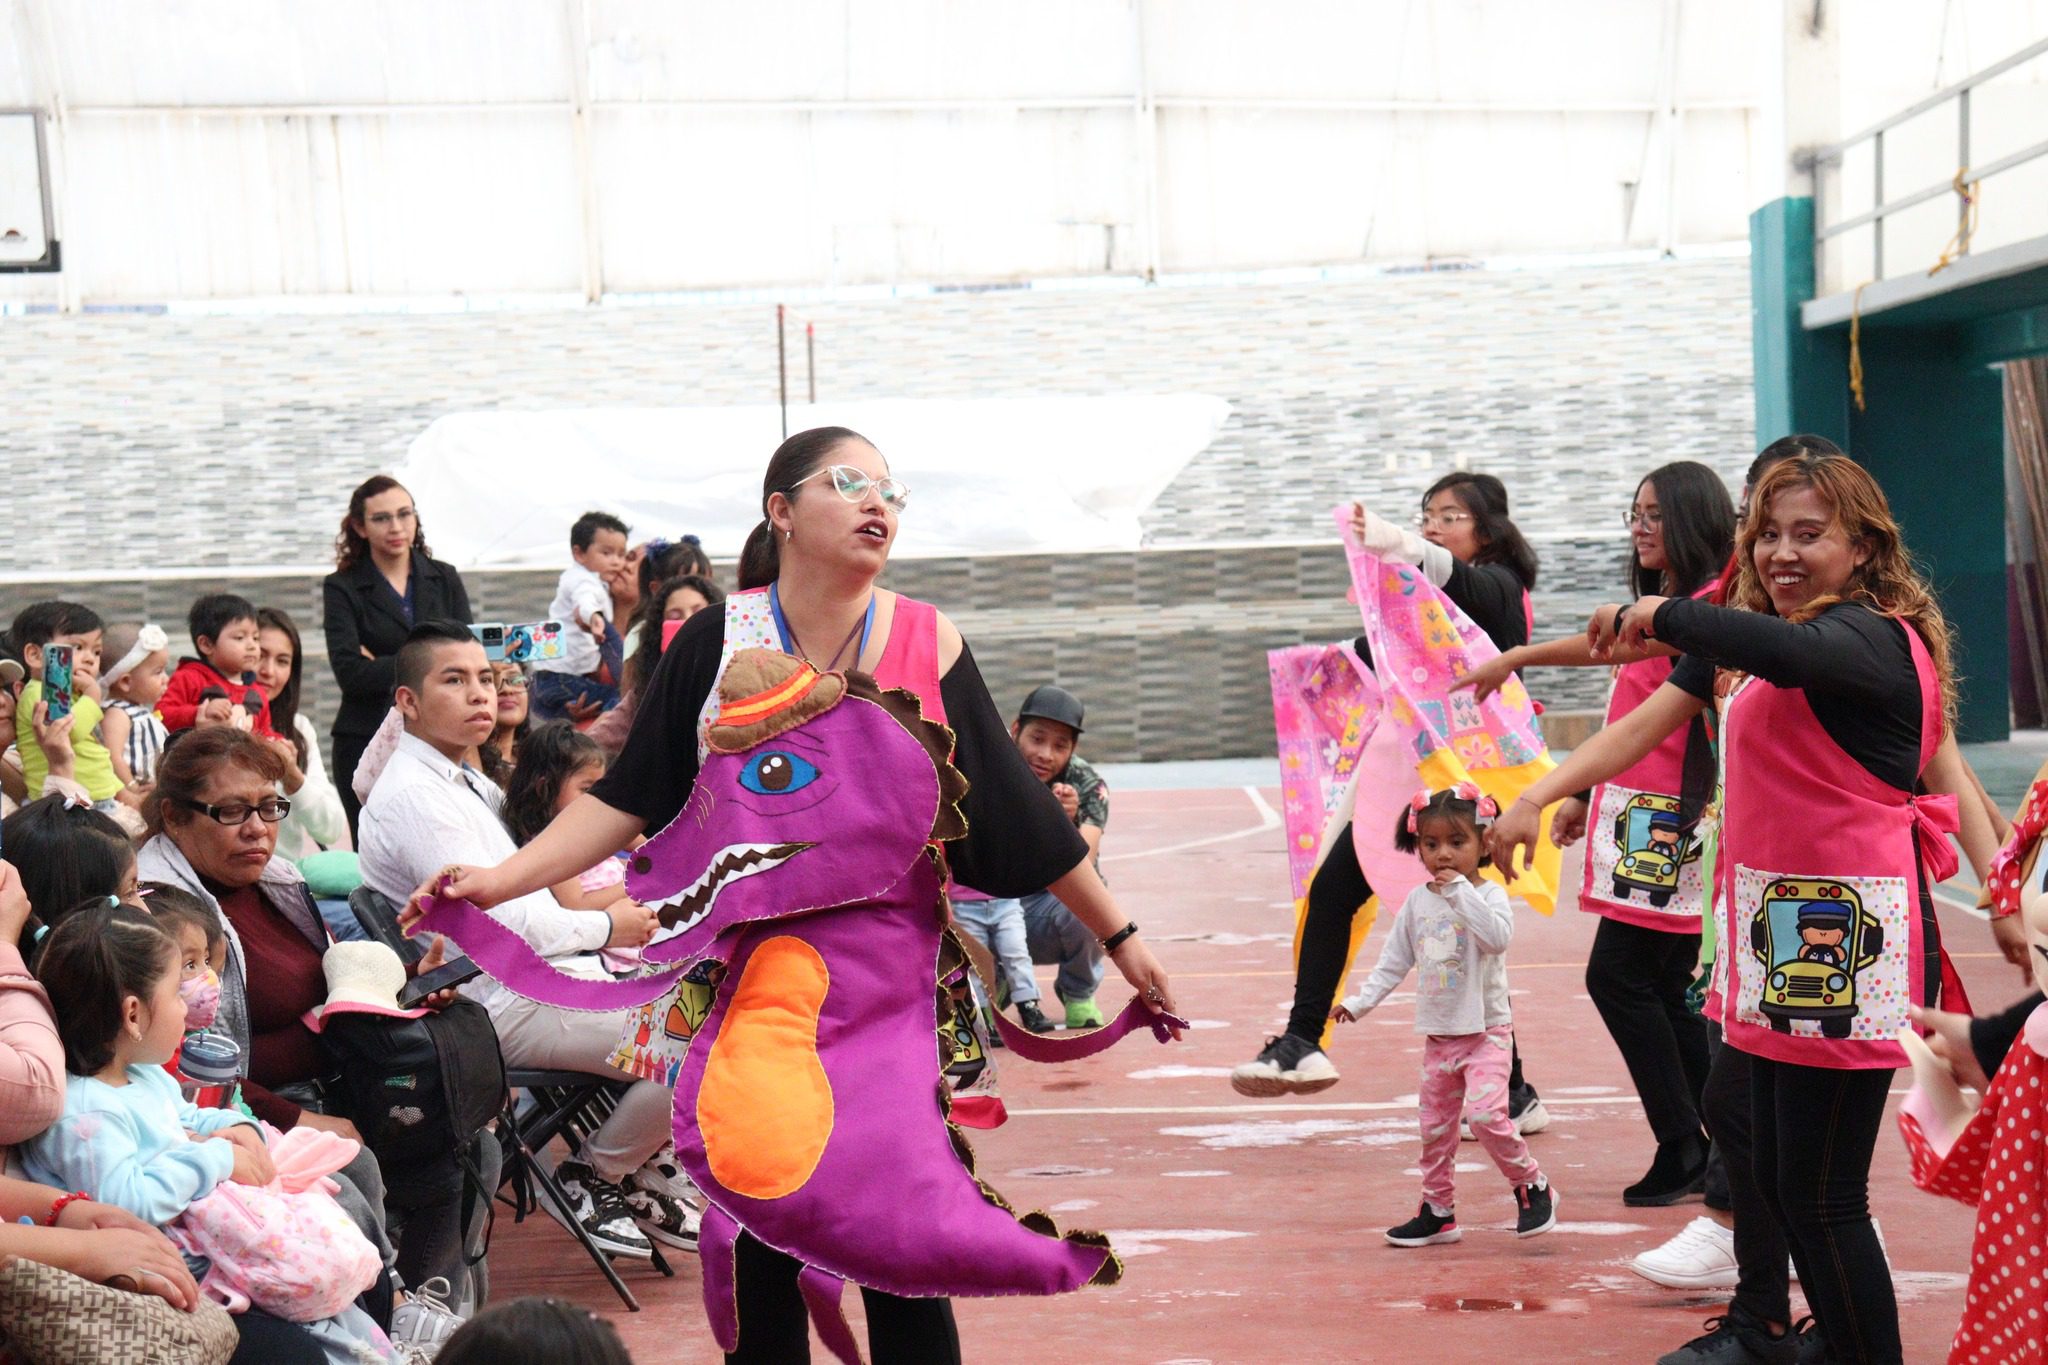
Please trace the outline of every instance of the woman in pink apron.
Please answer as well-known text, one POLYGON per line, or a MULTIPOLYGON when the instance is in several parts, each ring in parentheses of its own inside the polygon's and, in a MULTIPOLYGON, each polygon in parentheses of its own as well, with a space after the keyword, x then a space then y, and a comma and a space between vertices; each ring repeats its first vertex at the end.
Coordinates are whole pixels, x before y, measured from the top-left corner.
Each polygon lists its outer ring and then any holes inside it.
MULTIPOLYGON (((818 428, 789 437, 771 458, 764 479, 762 521, 749 539, 740 570, 744 591, 691 617, 676 634, 645 690, 630 736, 605 778, 510 860, 494 868, 463 868, 443 890, 484 908, 571 876, 641 834, 664 827, 680 813, 698 775, 702 724, 728 661, 738 649, 760 645, 798 655, 822 671, 855 668, 919 695, 926 715, 941 719, 955 732, 954 762, 971 784, 962 806, 970 833, 946 848, 959 878, 1005 897, 1049 889, 1106 944, 1111 960, 1154 1009, 1173 1008, 1166 974, 1099 879, 1078 832, 1017 751, 957 630, 935 607, 877 588, 908 493, 870 442, 844 428, 818 428)), ((809 1360, 808 1330, 795 1260, 742 1234, 736 1248, 735 1293, 739 1316, 737 1362, 781 1362, 809 1360)), ((873 1360, 957 1363, 960 1348, 949 1300, 901 1298, 863 1289, 873 1360)))
MULTIPOLYGON (((1565 800, 1553 818, 1552 839, 1561 846, 1589 837, 1579 908, 1601 916, 1586 968, 1586 987, 1624 1058, 1658 1147, 1645 1177, 1622 1192, 1629 1206, 1666 1206, 1702 1189, 1709 1162, 1699 1109, 1709 1063, 1706 1025, 1686 1001, 1699 957, 1703 892, 1696 826, 1712 787, 1713 759, 1703 717, 1663 738, 1647 755, 1585 796, 1565 800)), ((1734 541, 1734 508, 1719 474, 1689 460, 1660 466, 1640 482, 1624 520, 1632 535, 1627 584, 1636 595, 1713 598, 1734 541)), ((1588 666, 1596 663, 1583 632, 1560 640, 1515 648, 1476 670, 1466 680, 1482 699, 1514 672, 1540 665, 1588 666)), ((1676 650, 1655 644, 1617 668, 1605 723, 1615 725, 1650 697, 1671 675, 1676 650)))
MULTIPOLYGON (((1902 1358, 1891 1275, 1868 1211, 1868 1169, 1911 1004, 1935 1004, 1940 990, 1939 943, 1928 887, 1954 870, 1954 799, 1916 796, 1922 772, 1948 729, 1952 691, 1948 630, 1931 592, 1913 571, 1881 489, 1846 456, 1803 455, 1776 465, 1758 484, 1738 545, 1740 566, 1729 608, 1683 599, 1646 598, 1622 613, 1603 607, 1594 633, 1630 645, 1655 638, 1684 652, 1669 681, 1619 724, 1598 735, 1526 795, 1538 803, 1626 769, 1708 705, 1714 666, 1733 674, 1720 735, 1724 804, 1717 874, 1721 945, 1710 1008, 1727 1039, 1708 1086, 1708 1123, 1747 1122, 1759 1209, 1737 1204, 1738 1255, 1748 1227, 1765 1218, 1785 1237, 1831 1361, 1896 1362, 1902 1358), (1747 1108, 1716 1099, 1728 1077, 1747 1072, 1747 1108)), ((1708 1335, 1663 1358, 1674 1363, 1743 1358, 1728 1351, 1730 1337, 1756 1359, 1791 1361, 1785 1288, 1753 1282, 1754 1256, 1747 1256, 1735 1303, 1708 1335)), ((1496 859, 1534 841, 1537 806, 1517 805, 1495 828, 1496 859)))

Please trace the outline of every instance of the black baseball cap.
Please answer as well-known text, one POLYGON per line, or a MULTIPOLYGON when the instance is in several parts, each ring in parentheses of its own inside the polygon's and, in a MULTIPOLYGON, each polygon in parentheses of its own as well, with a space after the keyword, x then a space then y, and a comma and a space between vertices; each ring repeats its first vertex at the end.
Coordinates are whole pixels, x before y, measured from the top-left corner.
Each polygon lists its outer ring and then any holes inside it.
POLYGON ((1020 723, 1028 719, 1043 719, 1069 726, 1077 737, 1083 732, 1084 710, 1080 702, 1070 693, 1056 685, 1043 685, 1031 692, 1020 709, 1017 718, 1020 723))

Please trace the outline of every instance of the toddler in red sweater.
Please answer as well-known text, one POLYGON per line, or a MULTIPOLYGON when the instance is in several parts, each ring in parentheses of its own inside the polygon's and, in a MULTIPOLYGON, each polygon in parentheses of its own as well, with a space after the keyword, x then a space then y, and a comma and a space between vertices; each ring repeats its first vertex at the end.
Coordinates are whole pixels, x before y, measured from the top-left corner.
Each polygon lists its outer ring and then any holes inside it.
POLYGON ((168 731, 177 732, 201 722, 234 724, 265 738, 275 738, 266 693, 256 684, 254 671, 260 658, 259 627, 255 606, 240 596, 224 593, 201 596, 188 611, 188 627, 199 658, 182 658, 156 708, 168 731))

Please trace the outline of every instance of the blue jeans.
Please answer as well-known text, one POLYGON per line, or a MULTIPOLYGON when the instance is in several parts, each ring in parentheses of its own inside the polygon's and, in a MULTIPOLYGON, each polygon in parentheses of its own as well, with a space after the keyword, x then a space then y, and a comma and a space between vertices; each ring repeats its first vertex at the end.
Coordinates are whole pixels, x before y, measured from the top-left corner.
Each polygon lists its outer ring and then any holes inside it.
POLYGON ((1007 983, 1012 1004, 1036 1003, 1042 996, 1033 974, 1022 904, 1016 899, 954 899, 953 904, 954 917, 960 926, 983 944, 993 956, 1002 979, 1007 983))
POLYGON ((619 695, 616 687, 585 676, 537 670, 532 677, 530 692, 530 712, 537 722, 566 718, 566 708, 572 702, 598 700, 607 711, 619 705, 619 695))
POLYGON ((1054 990, 1062 1002, 1089 1000, 1097 993, 1103 980, 1106 956, 1098 939, 1048 890, 1021 899, 1029 957, 1035 963, 1060 966, 1054 990))

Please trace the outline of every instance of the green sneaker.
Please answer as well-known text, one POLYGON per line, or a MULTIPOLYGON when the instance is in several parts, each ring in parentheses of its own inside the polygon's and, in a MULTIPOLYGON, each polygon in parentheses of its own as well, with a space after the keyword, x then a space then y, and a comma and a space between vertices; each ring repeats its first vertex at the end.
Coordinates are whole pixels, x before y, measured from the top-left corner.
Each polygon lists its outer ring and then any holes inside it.
POLYGON ((1094 999, 1090 997, 1065 1001, 1065 1027, 1070 1030, 1097 1028, 1104 1026, 1105 1020, 1094 999))

